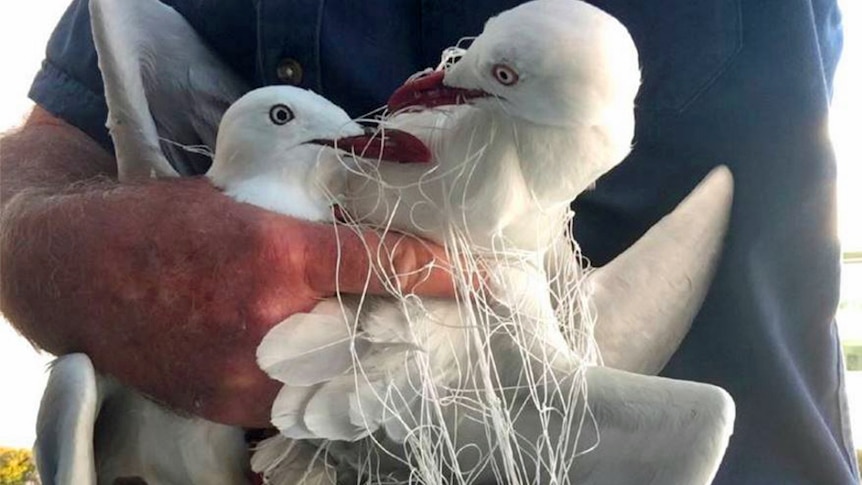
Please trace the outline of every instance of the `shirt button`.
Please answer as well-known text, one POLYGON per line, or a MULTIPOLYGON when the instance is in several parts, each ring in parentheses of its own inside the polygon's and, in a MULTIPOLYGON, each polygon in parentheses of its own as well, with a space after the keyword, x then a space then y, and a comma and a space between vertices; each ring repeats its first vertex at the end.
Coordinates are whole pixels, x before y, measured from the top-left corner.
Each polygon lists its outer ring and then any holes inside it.
POLYGON ((280 61, 276 72, 278 79, 284 83, 296 86, 300 84, 302 80, 303 74, 302 66, 297 60, 290 58, 285 58, 280 61))

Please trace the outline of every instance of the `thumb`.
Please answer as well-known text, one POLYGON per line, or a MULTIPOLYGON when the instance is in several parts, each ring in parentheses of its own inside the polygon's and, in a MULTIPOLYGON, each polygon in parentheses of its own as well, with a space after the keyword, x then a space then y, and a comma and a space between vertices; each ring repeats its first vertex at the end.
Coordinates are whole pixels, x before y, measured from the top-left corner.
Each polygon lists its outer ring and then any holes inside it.
POLYGON ((351 293, 389 294, 393 291, 436 297, 453 297, 455 292, 447 258, 444 249, 437 245, 413 236, 396 233, 379 234, 371 230, 360 231, 341 225, 333 227, 321 225, 309 238, 304 257, 304 270, 306 281, 312 290, 328 295, 336 292, 351 293))

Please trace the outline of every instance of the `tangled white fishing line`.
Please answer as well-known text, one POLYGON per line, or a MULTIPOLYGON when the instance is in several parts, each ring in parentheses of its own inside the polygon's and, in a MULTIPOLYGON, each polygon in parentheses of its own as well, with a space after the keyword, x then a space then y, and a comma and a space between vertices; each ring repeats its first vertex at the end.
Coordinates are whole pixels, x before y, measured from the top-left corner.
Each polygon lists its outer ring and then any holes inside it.
MULTIPOLYGON (((392 395, 392 386, 376 395, 381 405, 405 427, 403 456, 392 452, 372 434, 363 445, 366 452, 363 463, 353 464, 359 470, 357 479, 372 483, 449 484, 471 484, 483 466, 490 466, 499 483, 526 483, 528 472, 539 483, 568 484, 570 467, 577 456, 589 450, 596 443, 580 443, 577 435, 583 426, 592 426, 588 408, 585 404, 586 386, 583 370, 599 360, 592 334, 594 319, 590 310, 587 288, 581 284, 584 268, 570 230, 573 213, 569 212, 558 223, 569 244, 546 248, 547 266, 536 261, 535 253, 515 249, 502 237, 493 237, 491 248, 476 242, 465 228, 467 219, 450 221, 440 238, 451 265, 450 272, 455 286, 459 320, 455 329, 450 322, 418 323, 417 319, 427 317, 426 301, 400 287, 398 269, 392 266, 392 247, 363 240, 375 274, 367 275, 383 281, 390 296, 399 304, 405 327, 418 347, 404 355, 404 366, 414 365, 418 373, 410 376, 410 390, 420 396, 419 412, 404 414, 409 396, 392 395), (580 370, 564 378, 573 382, 563 385, 552 370, 554 354, 534 352, 532 328, 543 325, 558 325, 572 350, 582 361, 580 370), (475 460, 475 468, 462 470, 458 457, 480 451, 480 447, 458 445, 453 438, 458 434, 457 423, 446 422, 445 407, 457 406, 475 411, 474 416, 481 416, 490 453, 475 460), (537 315, 530 297, 507 299, 505 308, 492 288, 507 281, 480 284, 503 267, 528 275, 529 283, 553 302, 554 314, 537 315), (500 374, 506 366, 493 351, 495 337, 502 335, 517 343, 517 358, 530 363, 515 389, 502 387, 500 374), (430 333, 447 334, 451 347, 467 346, 467 360, 457 369, 436 369, 430 356, 434 350, 420 345, 430 340, 430 333), (538 439, 529 439, 516 433, 514 423, 526 404, 538 410, 542 428, 538 439), (379 470, 381 461, 400 461, 409 474, 387 475, 379 470), (514 390, 529 391, 530 404, 513 400, 514 390), (563 417, 563 429, 550 429, 550 416, 563 417)), ((480 158, 496 136, 517 136, 513 133, 500 134, 494 126, 489 139, 476 140, 474 131, 468 157, 444 174, 438 166, 431 166, 417 183, 397 188, 421 192, 426 182, 455 175, 458 187, 446 187, 446 207, 437 207, 434 198, 426 195, 420 203, 446 214, 462 214, 469 201, 456 197, 474 182, 475 158, 480 158)), ((374 163, 356 163, 354 158, 343 157, 344 169, 382 188, 387 188, 374 163)), ((384 235, 392 231, 390 220, 380 224, 345 214, 341 224, 361 234, 371 226, 384 235)), ((352 336, 359 332, 367 295, 359 296, 359 309, 342 307, 352 336)), ((353 346, 355 379, 358 383, 371 384, 368 373, 353 346)), ((443 67, 461 52, 456 48, 444 52, 443 67)), ((385 119, 377 136, 386 137, 385 119)), ((436 130, 442 130, 446 116, 441 116, 436 130)), ((331 193, 333 204, 341 203, 338 194, 331 193)), ((394 214, 396 207, 385 207, 384 213, 394 214)), ((378 204, 392 204, 381 196, 378 204)), ((330 441, 324 448, 340 446, 330 441)), ((412 214, 419 207, 408 207, 412 214)))

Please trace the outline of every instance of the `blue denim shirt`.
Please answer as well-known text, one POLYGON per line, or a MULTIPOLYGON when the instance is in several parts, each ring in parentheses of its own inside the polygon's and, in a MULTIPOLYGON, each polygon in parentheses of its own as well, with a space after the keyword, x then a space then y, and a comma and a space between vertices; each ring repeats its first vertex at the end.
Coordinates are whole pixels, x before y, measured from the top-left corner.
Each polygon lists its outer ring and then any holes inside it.
MULTIPOLYGON (((716 281, 688 337, 663 373, 667 376, 713 383, 729 390, 738 405, 735 431, 716 484, 856 484, 856 473, 843 392, 842 365, 834 318, 838 295, 839 251, 835 225, 835 166, 826 128, 832 77, 842 43, 840 15, 833 0, 595 0, 596 4, 619 18, 630 29, 641 54, 643 85, 637 101, 636 142, 627 161, 599 181, 598 188, 576 200, 576 236, 588 257, 599 266, 620 252, 684 196, 708 170, 719 163, 730 165, 736 179, 736 192, 728 241, 716 281)), ((239 73, 255 85, 279 83, 278 66, 288 58, 302 67, 301 85, 325 95, 356 117, 382 105, 388 94, 412 72, 437 63, 440 51, 465 36, 478 34, 486 18, 519 2, 514 0, 367 0, 262 0, 243 2, 169 1, 239 73)), ((89 28, 86 0, 75 0, 48 44, 47 58, 30 91, 35 101, 110 147, 105 125, 106 109, 89 28)))

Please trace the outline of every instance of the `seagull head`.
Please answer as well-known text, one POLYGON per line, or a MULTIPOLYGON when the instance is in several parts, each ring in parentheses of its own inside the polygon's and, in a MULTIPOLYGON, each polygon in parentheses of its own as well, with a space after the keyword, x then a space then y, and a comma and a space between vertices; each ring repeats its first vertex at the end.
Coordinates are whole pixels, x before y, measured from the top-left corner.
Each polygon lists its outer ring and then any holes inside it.
POLYGON ((329 185, 329 178, 338 178, 344 167, 339 152, 349 155, 342 160, 349 164, 368 158, 408 163, 430 161, 430 152, 424 144, 412 135, 393 129, 378 131, 361 126, 350 118, 346 112, 323 97, 307 90, 289 86, 268 86, 251 91, 232 104, 224 114, 219 127, 213 164, 206 175, 214 184, 238 199, 290 214, 284 191, 312 191, 313 181, 329 185))
POLYGON ((578 0, 536 0, 499 14, 487 22, 483 31, 474 41, 458 62, 445 71, 437 71, 410 81, 395 92, 388 102, 390 111, 396 111, 413 106, 430 107, 463 103, 505 112, 507 116, 539 125, 565 127, 603 123, 609 115, 632 117, 633 102, 640 80, 636 48, 626 28, 613 17, 593 6, 578 0))
POLYGON ((476 110, 480 124, 491 126, 508 126, 528 188, 536 199, 560 205, 565 204, 594 183, 598 178, 623 160, 630 150, 634 131, 634 101, 640 81, 637 50, 626 28, 612 16, 581 0, 534 0, 493 17, 457 62, 447 68, 413 78, 393 93, 388 102, 389 111, 396 113, 453 105, 467 105, 459 110, 476 110))
POLYGON ((426 162, 430 156, 428 150, 418 139, 398 130, 388 130, 384 133, 365 128, 351 119, 346 112, 323 97, 311 91, 289 86, 270 86, 253 90, 234 102, 224 114, 219 127, 213 164, 208 174, 216 185, 222 186, 230 183, 232 179, 259 175, 271 167, 283 168, 295 163, 302 163, 307 157, 292 158, 295 150, 320 149, 326 147, 343 151, 359 157, 374 158, 402 162, 426 162))

